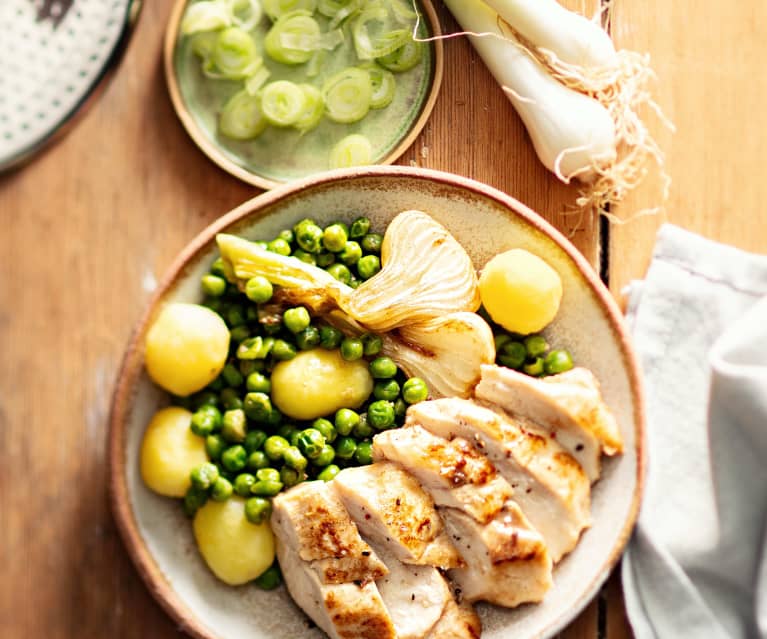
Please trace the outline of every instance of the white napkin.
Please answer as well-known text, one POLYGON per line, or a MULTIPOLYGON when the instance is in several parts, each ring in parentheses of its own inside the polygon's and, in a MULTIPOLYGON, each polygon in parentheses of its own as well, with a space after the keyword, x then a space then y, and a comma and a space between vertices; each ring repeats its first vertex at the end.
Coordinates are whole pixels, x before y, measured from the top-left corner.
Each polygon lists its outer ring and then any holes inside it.
POLYGON ((637 639, 705 639, 767 637, 767 457, 767 256, 752 255, 705 239, 668 224, 661 229, 651 265, 645 281, 632 285, 628 316, 644 372, 646 393, 648 469, 644 499, 637 528, 624 558, 622 576, 628 614, 637 639))

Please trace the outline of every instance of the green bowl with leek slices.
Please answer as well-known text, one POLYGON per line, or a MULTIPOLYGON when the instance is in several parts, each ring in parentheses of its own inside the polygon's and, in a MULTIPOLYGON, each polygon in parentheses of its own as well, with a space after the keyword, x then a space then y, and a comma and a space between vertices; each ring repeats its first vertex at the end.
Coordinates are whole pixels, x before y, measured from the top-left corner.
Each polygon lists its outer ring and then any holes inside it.
POLYGON ((200 149, 221 168, 250 184, 266 189, 328 169, 373 164, 391 164, 411 145, 429 117, 441 86, 443 58, 442 42, 429 39, 441 34, 437 17, 429 1, 335 0, 177 0, 166 31, 164 58, 166 78, 173 105, 184 127, 200 149))

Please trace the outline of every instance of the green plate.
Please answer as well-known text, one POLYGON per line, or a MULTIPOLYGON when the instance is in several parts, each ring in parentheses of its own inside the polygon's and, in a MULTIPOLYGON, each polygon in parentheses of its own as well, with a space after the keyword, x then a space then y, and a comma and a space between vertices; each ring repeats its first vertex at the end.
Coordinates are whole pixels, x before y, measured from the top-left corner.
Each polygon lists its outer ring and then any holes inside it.
MULTIPOLYGON (((179 37, 179 25, 189 0, 179 0, 175 7, 166 33, 165 52, 166 76, 174 106, 188 133, 208 157, 225 170, 247 182, 265 189, 329 169, 330 149, 342 138, 352 133, 362 133, 373 145, 373 164, 389 164, 395 161, 413 141, 423 127, 436 99, 442 76, 442 45, 439 39, 424 45, 422 60, 414 69, 395 75, 397 82, 395 97, 389 106, 383 109, 372 109, 363 120, 350 124, 335 123, 326 118, 314 130, 303 134, 295 129, 270 127, 254 140, 237 141, 220 134, 217 123, 220 110, 229 98, 242 88, 242 83, 207 78, 202 72, 200 59, 192 52, 190 38, 179 37)), ((319 75, 313 78, 307 76, 307 64, 291 66, 275 63, 263 51, 263 39, 271 23, 265 16, 254 31, 258 47, 271 74, 270 80, 284 79, 299 83, 305 82, 320 87, 325 78, 344 68, 359 64, 352 50, 329 53, 319 75)), ((425 0, 420 3, 422 19, 419 24, 419 37, 426 38, 441 34, 432 5, 425 0)), ((328 19, 316 14, 324 31, 328 19)))

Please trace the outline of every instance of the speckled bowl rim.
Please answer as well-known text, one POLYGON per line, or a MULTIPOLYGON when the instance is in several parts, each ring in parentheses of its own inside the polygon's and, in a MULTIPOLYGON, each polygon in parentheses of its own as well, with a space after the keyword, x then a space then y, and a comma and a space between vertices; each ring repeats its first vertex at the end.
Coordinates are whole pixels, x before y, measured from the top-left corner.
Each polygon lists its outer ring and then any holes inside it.
POLYGON ((644 435, 645 416, 641 373, 620 309, 587 260, 559 231, 529 208, 503 192, 471 179, 440 171, 400 166, 378 166, 331 171, 315 175, 256 196, 222 216, 198 234, 179 254, 169 268, 133 330, 115 385, 109 419, 108 451, 110 500, 117 526, 132 560, 152 595, 183 630, 196 639, 218 639, 177 596, 143 542, 131 506, 126 479, 125 431, 126 420, 142 369, 143 355, 142 343, 150 321, 162 299, 184 274, 188 265, 201 258, 201 254, 214 240, 216 234, 244 222, 258 219, 270 206, 308 189, 369 178, 422 180, 465 190, 497 202, 512 215, 518 216, 554 241, 573 261, 608 318, 611 329, 621 350, 633 400, 637 466, 636 485, 628 516, 614 545, 597 575, 583 590, 575 605, 555 618, 538 636, 550 637, 564 628, 581 612, 596 594, 619 559, 630 537, 638 515, 644 484, 646 457, 644 435))
MULTIPOLYGON (((208 158, 225 171, 245 182, 265 190, 272 189, 291 181, 272 180, 244 168, 225 155, 202 129, 188 108, 183 98, 175 71, 174 57, 182 15, 188 0, 176 0, 165 32, 164 49, 164 72, 169 93, 173 107, 184 128, 193 141, 208 158)), ((432 75, 427 97, 417 118, 395 148, 377 164, 391 165, 410 147, 422 130, 428 120, 435 105, 442 85, 444 66, 444 47, 441 39, 442 31, 438 17, 430 0, 420 0, 431 34, 430 42, 433 46, 432 67, 432 75)))

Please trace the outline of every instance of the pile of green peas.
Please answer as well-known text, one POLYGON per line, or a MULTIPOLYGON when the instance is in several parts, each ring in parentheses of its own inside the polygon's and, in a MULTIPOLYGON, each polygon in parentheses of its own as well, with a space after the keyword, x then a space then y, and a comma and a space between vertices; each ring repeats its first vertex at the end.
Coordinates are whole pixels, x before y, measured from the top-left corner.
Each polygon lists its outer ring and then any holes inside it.
MULTIPOLYGON (((357 337, 345 337, 338 329, 323 323, 302 306, 283 308, 273 300, 275 289, 265 277, 255 276, 240 287, 226 280, 223 262, 219 257, 201 280, 205 305, 221 315, 230 330, 230 353, 220 376, 206 388, 188 398, 177 398, 177 403, 193 411, 190 428, 195 435, 204 438, 208 461, 191 471, 191 486, 184 499, 184 509, 190 517, 209 499, 224 501, 237 494, 245 499, 245 517, 255 525, 266 521, 271 513, 271 499, 281 491, 308 479, 332 480, 343 467, 369 464, 372 460, 372 436, 378 431, 401 426, 408 405, 427 399, 429 389, 421 378, 407 378, 390 357, 383 356, 381 336, 370 333, 357 337), (298 352, 315 348, 338 350, 346 361, 366 359, 374 384, 372 394, 360 409, 342 408, 331 415, 302 423, 286 418, 271 402, 271 371, 278 362, 292 359, 298 352)), ((338 221, 323 229, 307 218, 268 242, 259 242, 262 248, 318 265, 352 287, 379 272, 382 235, 370 232, 370 220, 360 216, 350 226, 338 221)))

